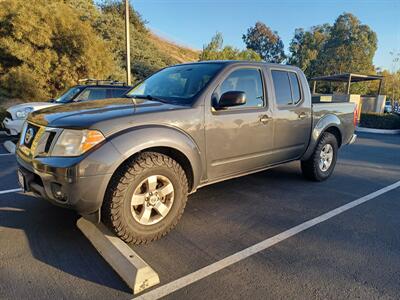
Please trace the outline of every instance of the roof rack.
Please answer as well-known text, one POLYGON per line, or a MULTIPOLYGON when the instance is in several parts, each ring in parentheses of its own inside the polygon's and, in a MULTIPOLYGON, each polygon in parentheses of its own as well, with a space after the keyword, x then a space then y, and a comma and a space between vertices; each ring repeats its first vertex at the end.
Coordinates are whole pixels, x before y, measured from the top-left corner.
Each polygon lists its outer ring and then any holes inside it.
POLYGON ((126 84, 127 83, 114 80, 101 80, 97 79, 85 78, 86 79, 81 79, 77 81, 81 84, 90 85, 119 85, 126 86, 126 84))

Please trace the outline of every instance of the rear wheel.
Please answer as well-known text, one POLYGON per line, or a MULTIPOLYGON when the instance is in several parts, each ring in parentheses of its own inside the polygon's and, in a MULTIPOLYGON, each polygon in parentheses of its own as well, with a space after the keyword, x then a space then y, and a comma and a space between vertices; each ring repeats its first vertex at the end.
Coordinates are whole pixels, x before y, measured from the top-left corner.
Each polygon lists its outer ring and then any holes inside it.
POLYGON ((321 181, 325 180, 330 177, 335 167, 337 158, 338 143, 336 137, 332 134, 328 132, 322 133, 322 135, 311 157, 307 160, 301 161, 301 166, 303 175, 308 179, 316 181, 321 181))
POLYGON ((184 170, 176 161, 165 155, 151 152, 141 154, 135 159, 125 165, 118 173, 108 189, 104 204, 102 210, 102 218, 120 238, 129 243, 140 244, 158 239, 168 233, 177 223, 183 213, 187 201, 188 185, 184 170))

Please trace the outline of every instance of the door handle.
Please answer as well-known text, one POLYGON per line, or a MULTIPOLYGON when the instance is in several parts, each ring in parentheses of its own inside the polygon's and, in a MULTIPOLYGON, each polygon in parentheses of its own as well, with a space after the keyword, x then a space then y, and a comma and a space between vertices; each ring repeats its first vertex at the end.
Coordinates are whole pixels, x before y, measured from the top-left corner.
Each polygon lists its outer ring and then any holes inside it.
POLYGON ((271 118, 267 115, 261 115, 259 120, 264 124, 266 124, 270 119, 271 118))
POLYGON ((298 116, 299 119, 303 119, 307 117, 307 114, 305 113, 300 113, 298 116))

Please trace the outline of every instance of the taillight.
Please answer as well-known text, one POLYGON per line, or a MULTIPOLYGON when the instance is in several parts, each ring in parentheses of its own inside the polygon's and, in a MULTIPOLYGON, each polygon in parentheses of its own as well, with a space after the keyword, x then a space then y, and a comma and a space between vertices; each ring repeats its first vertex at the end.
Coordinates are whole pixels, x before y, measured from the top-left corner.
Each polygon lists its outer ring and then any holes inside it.
POLYGON ((354 109, 353 116, 353 123, 355 127, 358 125, 358 113, 357 104, 354 109))

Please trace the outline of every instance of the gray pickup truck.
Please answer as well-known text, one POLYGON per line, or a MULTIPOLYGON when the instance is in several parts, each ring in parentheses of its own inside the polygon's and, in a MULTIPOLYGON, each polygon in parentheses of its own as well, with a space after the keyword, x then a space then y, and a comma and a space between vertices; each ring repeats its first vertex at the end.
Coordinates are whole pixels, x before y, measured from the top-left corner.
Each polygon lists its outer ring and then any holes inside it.
POLYGON ((172 229, 181 217, 189 194, 206 185, 270 168, 291 161, 300 160, 304 177, 317 181, 325 180, 333 173, 338 149, 343 145, 354 142, 356 111, 353 103, 312 103, 308 83, 302 71, 295 67, 275 64, 233 61, 214 61, 176 65, 159 71, 136 86, 123 98, 69 104, 45 109, 32 113, 25 124, 17 149, 18 177, 23 189, 60 206, 74 209, 80 214, 97 221, 103 220, 124 241, 138 244, 158 239, 172 229))

